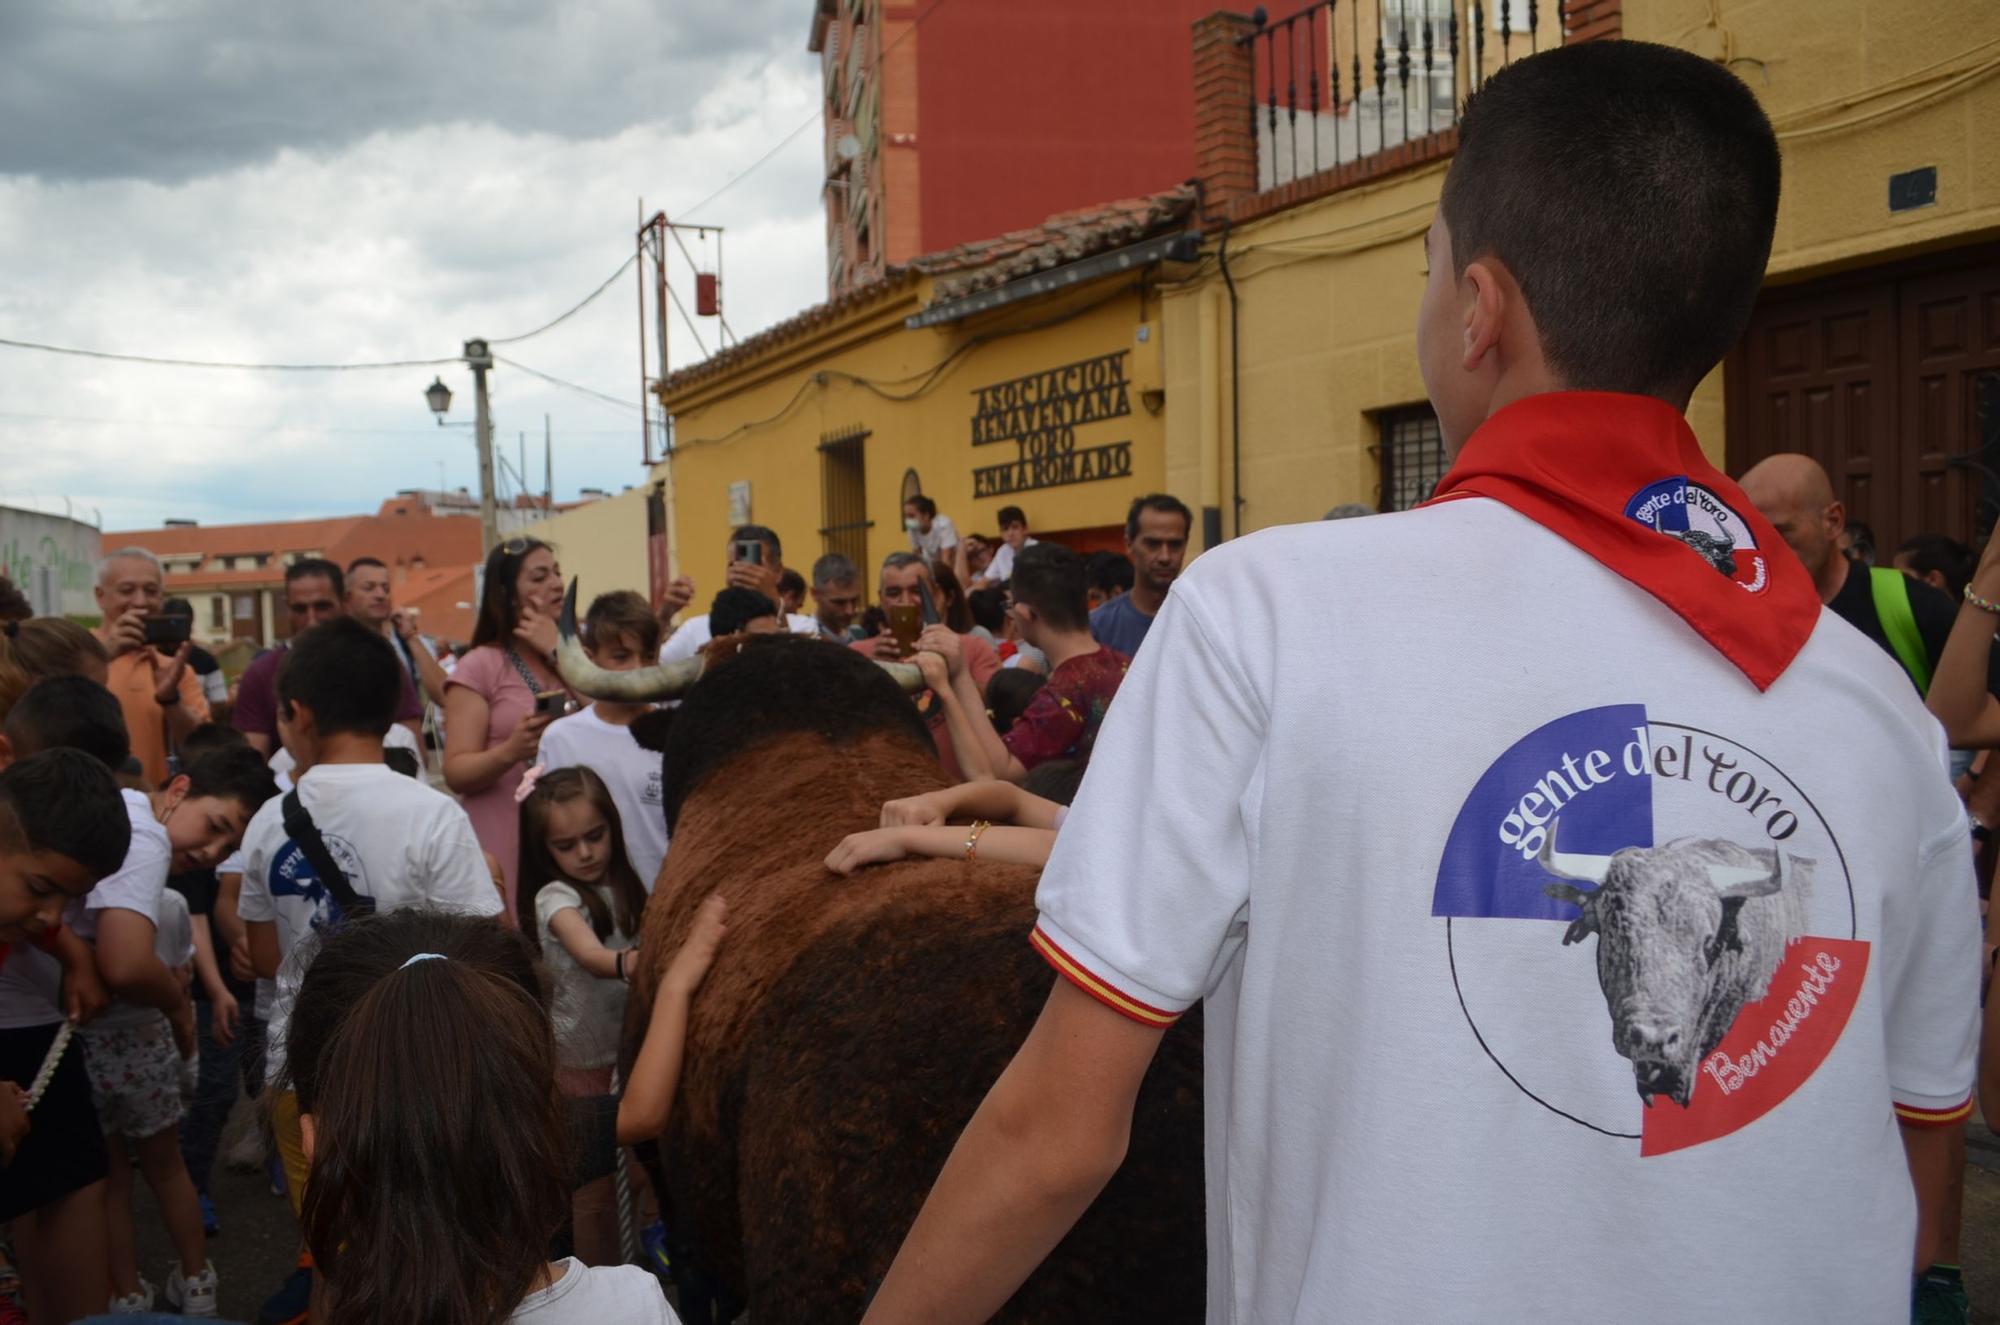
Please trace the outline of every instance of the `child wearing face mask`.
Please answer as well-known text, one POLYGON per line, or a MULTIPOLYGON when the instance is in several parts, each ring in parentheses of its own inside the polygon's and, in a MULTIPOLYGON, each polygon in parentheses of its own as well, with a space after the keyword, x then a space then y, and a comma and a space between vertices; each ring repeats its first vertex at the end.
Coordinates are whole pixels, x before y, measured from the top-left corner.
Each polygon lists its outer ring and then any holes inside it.
MULTIPOLYGON (((610 1094, 624 1016, 628 983, 636 966, 639 923, 648 896, 630 859, 616 802, 603 779, 589 767, 579 766, 544 772, 537 765, 524 775, 518 795, 521 805, 517 915, 522 933, 533 937, 553 979, 552 1017, 557 1051, 557 1079, 565 1095, 586 1097, 610 1094)), ((579 1189, 574 1198, 575 1252, 587 1265, 612 1264, 620 1260, 612 1178, 606 1176, 579 1189)))

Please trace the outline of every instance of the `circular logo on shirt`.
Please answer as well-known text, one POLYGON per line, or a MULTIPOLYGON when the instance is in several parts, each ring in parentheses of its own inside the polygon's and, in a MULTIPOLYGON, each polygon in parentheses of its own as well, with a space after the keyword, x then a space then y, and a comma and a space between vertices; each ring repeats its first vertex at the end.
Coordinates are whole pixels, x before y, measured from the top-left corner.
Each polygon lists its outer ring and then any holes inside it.
POLYGON ((1624 512, 1629 518, 1683 542, 1717 570, 1751 592, 1762 593, 1769 584, 1769 566, 1746 519, 1710 489, 1681 476, 1660 480, 1640 490, 1628 502, 1624 512))
MULTIPOLYGON (((338 900, 327 890, 311 862, 295 841, 287 838, 274 855, 269 870, 270 889, 274 898, 299 897, 307 900, 314 908, 308 925, 312 930, 319 931, 338 923, 342 916, 338 900)), ((322 832, 322 838, 330 855, 357 894, 367 895, 367 872, 356 848, 342 836, 322 832)))
POLYGON ((1754 749, 1701 727, 1652 716, 1642 705, 1616 705, 1569 713, 1517 741, 1481 777, 1455 820, 1437 878, 1432 914, 1445 918, 1451 975, 1464 1016, 1492 1064, 1528 1098, 1580 1127, 1640 1142, 1641 1155, 1665 1154, 1737 1131, 1783 1103, 1826 1060, 1851 1015, 1867 969, 1870 945, 1857 939, 1851 880, 1837 839, 1806 793, 1754 749))

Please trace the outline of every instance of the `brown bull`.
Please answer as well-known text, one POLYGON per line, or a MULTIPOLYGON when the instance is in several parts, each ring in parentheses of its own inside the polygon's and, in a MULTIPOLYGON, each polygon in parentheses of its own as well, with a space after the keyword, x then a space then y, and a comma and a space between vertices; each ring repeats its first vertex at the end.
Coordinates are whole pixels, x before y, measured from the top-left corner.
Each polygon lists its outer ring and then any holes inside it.
MULTIPOLYGON (((858 1319, 964 1125, 1031 1028, 1055 977, 1029 946, 1036 875, 1031 869, 941 860, 902 861, 841 880, 822 860, 846 834, 876 825, 881 803, 945 785, 926 728, 909 701, 878 665, 837 646, 777 635, 754 640, 698 681, 677 711, 648 720, 647 741, 662 746, 671 848, 646 914, 628 1027, 643 1030, 655 986, 704 897, 719 890, 730 902, 729 936, 691 1011, 682 1081, 659 1164, 673 1215, 700 1246, 707 1271, 763 1324, 858 1319)), ((1169 1032, 1140 1097, 1127 1161, 1101 1198, 998 1317, 1007 1321, 1200 1320, 1204 1304, 1201 1042, 1193 1017, 1169 1032)), ((572 649, 563 670, 583 672, 572 649)))

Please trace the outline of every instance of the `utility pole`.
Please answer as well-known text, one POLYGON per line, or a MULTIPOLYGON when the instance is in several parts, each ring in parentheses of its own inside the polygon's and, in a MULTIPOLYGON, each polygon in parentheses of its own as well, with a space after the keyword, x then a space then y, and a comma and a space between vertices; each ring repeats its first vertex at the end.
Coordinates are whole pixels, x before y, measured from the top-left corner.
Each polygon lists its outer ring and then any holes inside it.
POLYGON ((483 552, 490 552, 498 542, 492 435, 487 376, 494 362, 488 344, 482 338, 465 341, 463 356, 475 378, 475 426, 478 460, 483 552))
POLYGON ((552 473, 552 432, 549 414, 545 414, 545 466, 544 511, 545 517, 552 515, 553 494, 552 473))

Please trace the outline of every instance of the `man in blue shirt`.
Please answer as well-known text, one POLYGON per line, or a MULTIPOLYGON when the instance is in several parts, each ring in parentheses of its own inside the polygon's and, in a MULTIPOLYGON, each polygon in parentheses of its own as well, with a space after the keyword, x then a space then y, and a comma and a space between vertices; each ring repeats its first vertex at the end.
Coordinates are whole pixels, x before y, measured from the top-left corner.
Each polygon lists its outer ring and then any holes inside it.
POLYGON ((1129 656, 1135 656, 1172 585, 1182 570, 1191 524, 1190 509, 1177 498, 1164 494, 1152 494, 1135 499, 1129 511, 1126 526, 1128 553, 1137 575, 1132 589, 1091 612, 1090 619, 1091 634, 1100 643, 1129 656))

